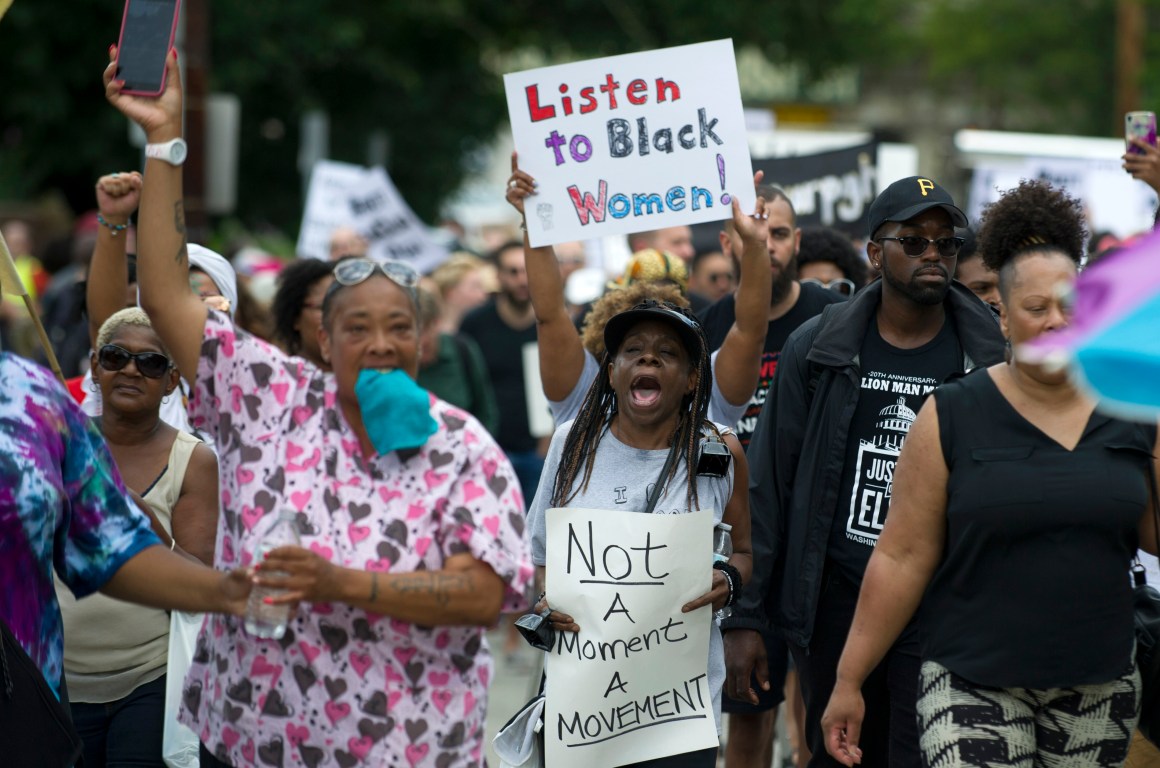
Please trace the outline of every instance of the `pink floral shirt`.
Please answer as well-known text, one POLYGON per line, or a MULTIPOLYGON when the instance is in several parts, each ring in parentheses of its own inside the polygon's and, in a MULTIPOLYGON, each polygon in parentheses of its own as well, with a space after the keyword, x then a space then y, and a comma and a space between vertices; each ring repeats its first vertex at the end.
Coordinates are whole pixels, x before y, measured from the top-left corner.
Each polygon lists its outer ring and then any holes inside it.
MULTIPOLYGON (((442 569, 446 557, 465 552, 490 565, 506 584, 505 609, 519 609, 532 571, 525 541, 523 502, 513 469, 494 441, 472 416, 432 396, 431 409, 439 428, 422 449, 365 460, 336 403, 335 378, 234 328, 228 316, 210 311, 191 408, 193 423, 218 439, 222 511, 215 562, 220 569, 249 564, 256 542, 282 506, 296 509, 303 545, 343 567, 390 572, 442 569)), ((262 640, 246 635, 239 617, 211 616, 204 625, 184 687, 181 716, 213 754, 235 766, 388 766, 444 768, 481 765, 487 688, 493 668, 481 627, 418 626, 339 603, 301 605, 282 640, 262 640)))

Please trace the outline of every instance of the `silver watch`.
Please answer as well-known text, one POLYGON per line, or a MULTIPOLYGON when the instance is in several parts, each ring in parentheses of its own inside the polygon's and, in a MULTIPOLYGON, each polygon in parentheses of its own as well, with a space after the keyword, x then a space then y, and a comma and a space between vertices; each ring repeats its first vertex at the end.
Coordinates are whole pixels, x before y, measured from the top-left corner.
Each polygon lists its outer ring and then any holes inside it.
POLYGON ((145 151, 145 157, 162 160, 173 166, 181 166, 186 159, 188 152, 187 143, 181 138, 175 138, 167 142, 146 144, 145 151))

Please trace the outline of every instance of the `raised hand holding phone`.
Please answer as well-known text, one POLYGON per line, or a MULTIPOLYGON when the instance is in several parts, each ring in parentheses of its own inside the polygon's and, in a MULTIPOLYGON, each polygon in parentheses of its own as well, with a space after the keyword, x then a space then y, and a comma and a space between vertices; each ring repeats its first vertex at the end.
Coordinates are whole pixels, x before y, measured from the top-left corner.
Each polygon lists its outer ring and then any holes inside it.
POLYGON ((110 46, 109 53, 110 62, 103 73, 107 100, 127 117, 141 126, 150 143, 164 142, 181 136, 182 122, 182 90, 176 50, 171 49, 165 60, 166 74, 164 90, 157 96, 142 96, 125 93, 123 83, 116 76, 117 64, 116 60, 117 50, 115 46, 110 46))

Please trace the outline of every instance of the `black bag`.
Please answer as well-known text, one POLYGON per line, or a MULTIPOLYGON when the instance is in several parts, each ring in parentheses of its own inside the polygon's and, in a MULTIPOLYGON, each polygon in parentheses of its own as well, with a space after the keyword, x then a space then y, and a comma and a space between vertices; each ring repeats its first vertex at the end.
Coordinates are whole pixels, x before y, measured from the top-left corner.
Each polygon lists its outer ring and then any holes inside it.
MULTIPOLYGON (((1160 592, 1146 584, 1143 566, 1138 563, 1133 567, 1134 585, 1134 621, 1137 646, 1137 661, 1141 678, 1141 704, 1138 728, 1141 734, 1154 744, 1160 744, 1160 646, 1160 592)), ((1149 476, 1153 517, 1157 542, 1157 551, 1160 552, 1160 510, 1154 470, 1150 467, 1149 476)))
POLYGON ((0 618, 0 763, 11 768, 69 768, 82 764, 82 742, 65 707, 58 701, 35 663, 24 650, 5 622, 0 618))

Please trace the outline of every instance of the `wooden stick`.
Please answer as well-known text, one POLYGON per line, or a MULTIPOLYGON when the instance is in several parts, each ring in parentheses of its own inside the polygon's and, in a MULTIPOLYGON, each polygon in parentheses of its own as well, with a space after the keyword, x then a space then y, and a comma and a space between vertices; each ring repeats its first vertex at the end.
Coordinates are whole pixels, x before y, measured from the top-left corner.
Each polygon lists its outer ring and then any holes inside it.
POLYGON ((60 382, 67 388, 67 384, 62 372, 58 361, 43 325, 34 307, 31 297, 26 293, 21 293, 22 297, 29 314, 33 321, 37 330, 42 345, 52 370, 60 382))

